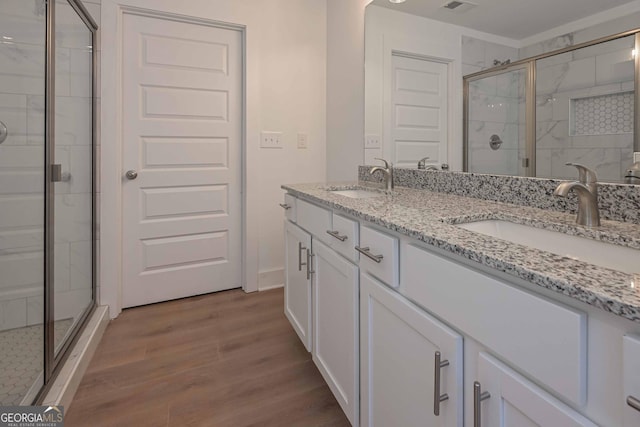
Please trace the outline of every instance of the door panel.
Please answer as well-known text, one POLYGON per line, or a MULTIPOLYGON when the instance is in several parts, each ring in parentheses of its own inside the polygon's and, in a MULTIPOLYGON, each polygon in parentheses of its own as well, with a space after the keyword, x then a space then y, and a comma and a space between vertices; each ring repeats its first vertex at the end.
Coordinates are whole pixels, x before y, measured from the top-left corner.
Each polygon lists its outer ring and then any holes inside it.
POLYGON ((489 392, 490 397, 481 403, 481 409, 482 425, 491 426, 518 427, 528 426, 551 427, 596 427, 596 425, 540 388, 530 382, 491 356, 480 352, 478 366, 478 376, 483 392, 489 392))
POLYGON ((137 178, 123 181, 123 280, 123 306, 127 307, 233 288, 241 286, 241 179, 242 63, 241 32, 155 17, 124 14, 123 71, 123 169, 137 171, 137 178))
POLYGON ((314 261, 313 304, 313 359, 352 425, 357 426, 359 413, 358 388, 358 362, 359 352, 358 331, 359 327, 358 306, 358 267, 342 257, 321 242, 313 240, 314 261))
POLYGON ((285 220, 285 250, 286 254, 285 265, 285 314, 308 351, 312 351, 312 313, 311 290, 311 281, 307 272, 307 251, 311 251, 311 236, 293 223, 285 220))
POLYGON ((402 56, 394 54, 392 58, 392 87, 391 91, 392 101, 390 128, 391 144, 394 149, 392 159, 397 166, 416 167, 417 162, 424 157, 430 157, 426 164, 438 165, 447 161, 448 107, 448 68, 446 64, 402 56))
POLYGON ((398 426, 463 427, 462 376, 462 337, 368 275, 360 273, 361 357, 361 410, 362 426, 398 426), (440 403, 440 415, 435 415, 435 352, 440 351, 442 360, 448 360, 449 364, 440 369, 441 378, 440 394, 448 393, 448 399, 440 403))

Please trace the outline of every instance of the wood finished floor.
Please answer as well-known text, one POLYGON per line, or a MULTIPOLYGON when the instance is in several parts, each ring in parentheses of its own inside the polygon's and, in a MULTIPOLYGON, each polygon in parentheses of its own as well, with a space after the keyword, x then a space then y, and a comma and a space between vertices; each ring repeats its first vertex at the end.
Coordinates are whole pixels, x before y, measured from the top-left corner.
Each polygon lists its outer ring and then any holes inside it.
POLYGON ((65 427, 127 426, 234 426, 350 426, 349 422, 283 313, 283 290, 276 290, 249 294, 236 290, 126 310, 109 325, 72 402, 65 417, 65 427))

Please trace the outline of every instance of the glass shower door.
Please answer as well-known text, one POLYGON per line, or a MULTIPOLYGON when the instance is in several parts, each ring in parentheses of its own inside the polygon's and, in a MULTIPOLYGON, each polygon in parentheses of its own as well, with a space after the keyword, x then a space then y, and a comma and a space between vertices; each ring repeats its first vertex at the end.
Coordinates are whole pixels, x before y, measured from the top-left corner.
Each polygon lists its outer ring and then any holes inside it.
POLYGON ((54 185, 53 222, 55 270, 53 304, 54 323, 53 334, 55 356, 61 352, 93 303, 93 119, 93 33, 77 12, 67 0, 57 0, 55 6, 55 36, 56 60, 55 67, 55 138, 54 163, 61 166, 59 179, 54 185))
POLYGON ((44 266, 45 224, 44 217, 45 123, 44 107, 46 66, 46 5, 44 1, 2 0, 0 4, 0 405, 30 404, 44 383, 44 266))
POLYGON ((488 76, 476 79, 470 78, 466 92, 468 99, 465 124, 466 162, 465 170, 469 172, 508 175, 526 175, 527 166, 526 133, 526 92, 527 70, 523 67, 506 71, 499 71, 488 76))

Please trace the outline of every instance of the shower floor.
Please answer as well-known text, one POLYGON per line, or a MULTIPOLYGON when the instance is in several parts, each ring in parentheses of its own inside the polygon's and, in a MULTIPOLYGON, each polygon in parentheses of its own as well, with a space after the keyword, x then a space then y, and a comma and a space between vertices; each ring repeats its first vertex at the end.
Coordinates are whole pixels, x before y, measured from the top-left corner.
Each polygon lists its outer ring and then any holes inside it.
MULTIPOLYGON (((43 339, 43 324, 0 332, 0 406, 19 405, 29 389, 39 377, 43 368, 43 339)), ((63 319, 55 322, 54 331, 56 343, 62 342, 65 335, 73 325, 73 319, 63 319)))

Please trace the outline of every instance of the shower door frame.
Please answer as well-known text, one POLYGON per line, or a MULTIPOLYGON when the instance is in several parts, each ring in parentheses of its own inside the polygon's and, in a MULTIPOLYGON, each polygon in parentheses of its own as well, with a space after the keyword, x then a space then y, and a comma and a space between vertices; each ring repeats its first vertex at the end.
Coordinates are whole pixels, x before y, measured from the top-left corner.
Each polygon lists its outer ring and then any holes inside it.
POLYGON ((47 6, 45 101, 45 177, 44 199, 45 203, 44 288, 44 385, 37 394, 35 401, 41 403, 72 348, 79 336, 89 317, 96 308, 97 290, 97 264, 96 260, 97 240, 96 220, 97 216, 96 159, 96 128, 97 124, 96 107, 97 83, 97 57, 96 34, 98 27, 80 0, 66 0, 90 31, 92 40, 92 117, 91 156, 91 241, 92 254, 91 259, 92 300, 79 317, 56 354, 54 335, 55 316, 54 291, 55 195, 55 182, 53 174, 55 159, 55 59, 56 54, 55 35, 55 0, 46 0, 47 6))
POLYGON ((527 69, 525 97, 526 107, 525 121, 526 131, 525 143, 528 163, 524 165, 525 171, 525 176, 536 177, 536 169, 536 64, 539 60, 622 38, 635 35, 634 82, 634 127, 633 141, 634 151, 640 151, 640 51, 640 28, 634 29, 559 49, 499 66, 469 74, 463 77, 463 172, 469 172, 469 121, 470 109, 469 86, 470 82, 520 69, 527 69))

